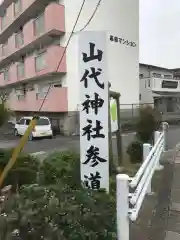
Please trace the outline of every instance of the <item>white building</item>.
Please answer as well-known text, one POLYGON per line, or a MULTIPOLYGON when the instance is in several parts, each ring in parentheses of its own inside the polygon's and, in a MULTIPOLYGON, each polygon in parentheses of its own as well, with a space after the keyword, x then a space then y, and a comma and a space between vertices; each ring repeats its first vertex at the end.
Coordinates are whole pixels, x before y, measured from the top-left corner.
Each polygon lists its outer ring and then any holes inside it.
POLYGON ((175 69, 168 69, 150 65, 146 64, 140 64, 140 85, 139 83, 140 89, 140 103, 143 104, 152 104, 162 112, 165 113, 177 112, 180 111, 180 82, 177 78, 173 78, 176 71, 175 69))
MULTIPOLYGON (((111 90, 113 91, 120 92, 121 96, 120 101, 121 104, 128 104, 123 106, 126 108, 131 108, 131 103, 139 103, 139 0, 102 0, 100 5, 95 15, 90 23, 85 30, 88 31, 107 31, 107 42, 108 68, 109 80, 111 84, 111 90), (110 41, 112 37, 114 41, 110 41)), ((66 81, 68 88, 68 106, 69 114, 76 111, 79 98, 79 91, 78 84, 79 86, 78 57, 78 40, 79 34, 73 35, 73 37, 66 55, 67 63, 67 73, 64 81, 66 81)), ((82 2, 82 0, 65 0, 66 18, 66 34, 64 40, 67 42, 68 34, 72 29, 82 2)), ((86 1, 86 2, 76 30, 77 32, 84 27, 89 19, 90 19, 99 0, 86 1)))

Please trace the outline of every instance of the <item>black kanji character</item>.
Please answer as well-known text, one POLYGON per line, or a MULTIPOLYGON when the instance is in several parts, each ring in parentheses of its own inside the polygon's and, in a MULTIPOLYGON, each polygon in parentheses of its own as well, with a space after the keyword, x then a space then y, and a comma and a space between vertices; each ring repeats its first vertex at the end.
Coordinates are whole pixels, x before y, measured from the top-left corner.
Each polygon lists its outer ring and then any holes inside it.
POLYGON ((98 109, 102 107, 104 103, 104 100, 100 98, 98 93, 94 93, 94 99, 92 100, 90 99, 90 95, 85 95, 86 99, 82 104, 83 108, 84 107, 82 111, 84 111, 85 110, 88 115, 89 113, 89 108, 95 109, 94 110, 94 111, 97 116, 98 112, 98 109))
POLYGON ((99 87, 103 89, 104 89, 104 83, 100 83, 98 79, 98 76, 101 75, 102 69, 100 68, 99 67, 96 72, 96 69, 93 67, 89 68, 91 69, 91 75, 89 71, 89 70, 86 69, 83 76, 80 81, 80 82, 84 82, 84 87, 87 88, 88 86, 88 78, 92 78, 91 79, 93 78, 98 86, 99 87))
POLYGON ((118 37, 114 37, 114 41, 117 42, 118 42, 118 37))
POLYGON ((84 175, 84 184, 85 188, 86 188, 90 189, 88 176, 84 175))
POLYGON ((86 161, 82 164, 89 164, 87 163, 91 162, 91 167, 95 167, 96 166, 100 163, 104 163, 108 161, 107 160, 100 157, 99 154, 99 148, 97 147, 95 147, 91 145, 89 149, 87 151, 86 157, 87 157, 86 161))
POLYGON ((100 179, 103 177, 101 177, 99 172, 96 172, 96 174, 90 173, 90 176, 84 175, 85 180, 84 182, 86 187, 88 188, 92 188, 94 190, 99 190, 100 188, 100 179), (90 184, 89 186, 89 182, 90 180, 90 184))
POLYGON ((97 120, 96 121, 96 125, 93 129, 92 124, 92 120, 88 119, 87 120, 88 125, 83 128, 82 130, 84 131, 82 135, 83 136, 87 135, 87 140, 90 141, 91 137, 94 138, 105 138, 105 135, 99 132, 104 128, 101 125, 101 121, 97 120), (93 134, 91 133, 96 132, 93 134))
POLYGON ((111 34, 110 37, 110 41, 114 41, 114 38, 111 34))
POLYGON ((90 54, 88 58, 87 53, 82 53, 83 55, 83 60, 85 63, 90 61, 98 59, 96 60, 100 61, 102 60, 103 53, 104 52, 98 49, 97 52, 97 54, 95 54, 95 44, 91 42, 89 43, 90 47, 90 54))

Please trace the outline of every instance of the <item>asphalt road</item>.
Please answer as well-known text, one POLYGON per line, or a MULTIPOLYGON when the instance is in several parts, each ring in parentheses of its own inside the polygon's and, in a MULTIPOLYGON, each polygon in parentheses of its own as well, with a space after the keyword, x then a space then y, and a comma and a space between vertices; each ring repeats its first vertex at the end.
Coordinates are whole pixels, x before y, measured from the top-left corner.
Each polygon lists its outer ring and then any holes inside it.
MULTIPOLYGON (((25 146, 24 151, 28 153, 45 152, 50 152, 56 150, 62 151, 65 150, 72 150, 79 151, 79 138, 77 137, 70 137, 56 136, 55 138, 51 139, 41 139, 27 142, 25 146)), ((177 127, 172 127, 169 129, 168 136, 168 148, 171 149, 175 147, 180 141, 180 126, 175 126, 177 127)), ((3 139, 0 140, 0 148, 9 148, 13 147, 17 145, 19 141, 19 138, 11 137, 9 138, 8 136, 3 139)), ((134 133, 123 134, 122 137, 123 149, 125 150, 130 142, 132 141, 134 137, 134 133)), ((113 139, 113 148, 116 149, 116 139, 113 139)))
MULTIPOLYGON (((79 151, 79 137, 74 136, 72 137, 57 136, 52 139, 37 139, 32 141, 28 141, 25 146, 24 151, 28 153, 45 152, 50 152, 54 150, 72 150, 79 151)), ((17 146, 18 142, 19 142, 20 138, 12 137, 8 137, 8 136, 0 140, 0 148, 10 148, 16 146, 17 146)), ((134 137, 134 133, 130 133, 122 136, 123 148, 125 149, 128 145, 133 139, 134 137)), ((112 138, 113 143, 113 147, 115 150, 116 146, 116 139, 112 138)))

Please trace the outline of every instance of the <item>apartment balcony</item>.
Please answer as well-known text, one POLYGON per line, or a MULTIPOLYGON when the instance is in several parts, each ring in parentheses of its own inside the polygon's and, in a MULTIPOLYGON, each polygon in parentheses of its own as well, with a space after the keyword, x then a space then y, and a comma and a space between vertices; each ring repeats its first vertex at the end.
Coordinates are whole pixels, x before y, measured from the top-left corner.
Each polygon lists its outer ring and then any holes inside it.
POLYGON ((1 29, 0 39, 0 43, 2 43, 11 36, 13 32, 17 32, 20 27, 23 23, 25 23, 31 19, 31 18, 36 17, 38 13, 42 12, 45 7, 47 6, 50 1, 48 0, 21 0, 21 7, 18 12, 15 12, 15 4, 13 0, 4 0, 2 4, 0 6, 0 14, 1 16, 0 23, 2 27, 1 21, 2 23, 2 17, 6 11, 6 16, 4 26, 2 30, 1 29))
MULTIPOLYGON (((8 105, 12 111, 24 111, 29 112, 27 111, 35 112, 39 111, 43 101, 43 100, 44 99, 39 97, 35 90, 34 91, 30 91, 28 92, 24 95, 19 98, 14 94, 10 94, 9 100, 8 101, 8 105)), ((41 110, 41 112, 67 112, 68 110, 68 97, 67 88, 63 87, 65 88, 51 88, 48 94, 41 110)))
POLYGON ((157 78, 152 78, 152 92, 156 94, 166 94, 164 95, 171 94, 176 94, 176 93, 180 94, 180 81, 178 80, 173 79, 157 78))
POLYGON ((65 27, 64 6, 59 4, 53 3, 52 3, 46 7, 44 12, 40 17, 35 20, 34 19, 31 20, 25 24, 22 31, 16 34, 13 34, 8 40, 8 42, 6 48, 6 52, 0 59, 0 68, 2 68, 7 65, 11 63, 13 61, 18 61, 18 60, 22 55, 26 55, 41 46, 45 46, 51 43, 54 37, 57 37, 64 33, 65 29, 65 27), (41 26, 41 28, 35 27, 35 22, 36 20, 37 23, 38 19, 41 26))
POLYGON ((35 80, 39 78, 41 78, 48 75, 61 74, 67 73, 66 72, 66 57, 65 55, 63 56, 64 50, 64 48, 56 45, 53 45, 48 47, 45 51, 46 52, 41 52, 33 55, 26 58, 22 64, 20 70, 19 67, 19 63, 15 63, 10 66, 10 68, 0 74, 0 86, 3 87, 11 84, 15 84, 20 82, 24 83, 30 80, 35 80), (58 69, 59 62, 62 56, 64 57, 58 69), (18 70, 19 68, 20 72, 18 70))

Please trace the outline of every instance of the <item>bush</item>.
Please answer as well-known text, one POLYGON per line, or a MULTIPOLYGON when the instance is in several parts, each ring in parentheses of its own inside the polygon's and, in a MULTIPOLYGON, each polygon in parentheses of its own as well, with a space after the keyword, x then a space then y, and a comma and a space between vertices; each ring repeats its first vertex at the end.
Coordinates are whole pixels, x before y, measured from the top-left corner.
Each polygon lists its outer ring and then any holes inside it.
POLYGON ((79 188, 81 184, 80 183, 80 159, 79 155, 73 152, 65 151, 63 152, 56 152, 50 155, 44 160, 42 165, 40 169, 40 184, 45 185, 53 184, 57 184, 58 182, 62 182, 74 188, 79 188))
POLYGON ((81 187, 80 176, 80 159, 78 154, 67 152, 56 153, 52 154, 44 160, 40 169, 39 183, 27 186, 22 186, 18 193, 19 194, 14 194, 8 199, 0 213, 0 239, 9 240, 35 240, 44 239, 59 240, 57 239, 65 240, 69 239, 74 240, 81 240, 88 239, 99 240, 103 239, 108 240, 113 240, 117 239, 116 232, 116 222, 115 183, 116 185, 115 179, 111 178, 110 180, 112 187, 110 195, 102 191, 90 191, 81 187))
POLYGON ((18 240, 35 240, 44 239, 59 240, 57 239, 65 240, 69 239, 74 240, 81 240, 88 239, 99 240, 103 239, 108 240, 113 240, 117 239, 116 234, 116 210, 115 197, 100 191, 91 191, 80 188, 76 190, 71 188, 63 183, 59 182, 58 185, 50 185, 46 186, 34 185, 22 188, 18 195, 14 195, 9 198, 5 205, 2 213, 0 216, 0 239, 16 240, 12 235, 13 232, 18 231, 18 240))
POLYGON ((137 136, 140 140, 141 141, 145 143, 152 143, 153 139, 154 132, 159 126, 160 121, 162 121, 159 118, 160 114, 159 116, 156 111, 151 107, 149 106, 144 107, 140 108, 139 113, 139 115, 136 126, 136 130, 137 136))
POLYGON ((143 144, 139 141, 136 140, 136 141, 131 142, 127 149, 127 152, 130 158, 131 163, 138 163, 142 162, 143 158, 143 144))
MULTIPOLYGON (((10 171, 5 179, 3 186, 8 185, 10 184, 14 190, 21 186, 25 184, 31 184, 36 182, 37 178, 37 174, 39 167, 39 163, 37 159, 29 155, 25 154, 20 154, 20 156, 18 157, 16 162, 13 167, 10 171)), ((0 152, 0 167, 1 173, 10 159, 12 155, 13 149, 9 150, 5 150, 1 149, 0 152)))
POLYGON ((158 128, 161 121, 160 117, 160 113, 159 115, 156 110, 154 110, 151 106, 148 106, 140 108, 139 112, 139 116, 137 121, 136 128, 137 138, 144 143, 152 143, 154 131, 158 128))

